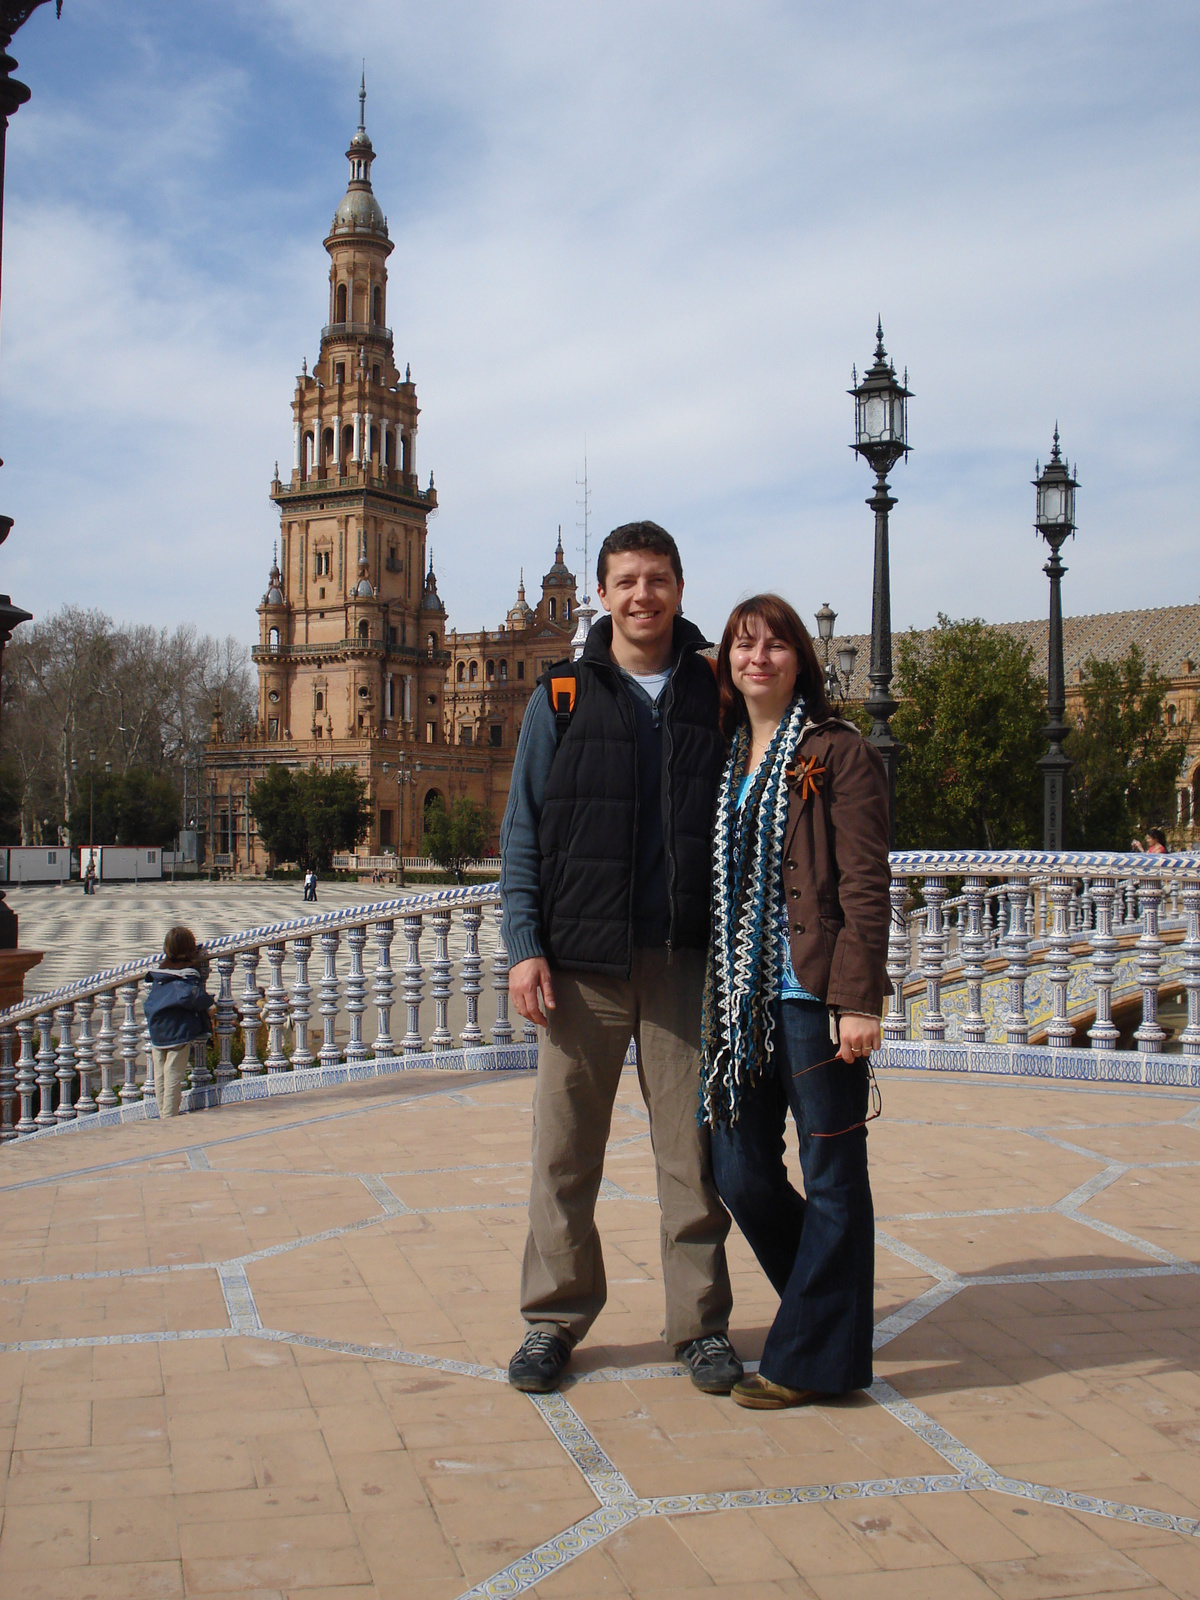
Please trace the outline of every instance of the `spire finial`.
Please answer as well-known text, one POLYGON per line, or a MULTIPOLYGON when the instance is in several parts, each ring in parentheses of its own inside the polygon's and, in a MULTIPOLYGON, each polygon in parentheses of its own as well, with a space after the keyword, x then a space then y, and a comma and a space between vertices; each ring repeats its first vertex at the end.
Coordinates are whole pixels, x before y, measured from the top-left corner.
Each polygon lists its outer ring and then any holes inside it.
POLYGON ((559 524, 555 556, 557 562, 562 562, 564 557, 561 534, 561 524, 559 524))
POLYGON ((876 360, 881 361, 886 361, 886 353, 883 342, 881 315, 877 316, 877 347, 875 353, 876 360))
POLYGON ((360 104, 360 118, 358 131, 365 133, 365 101, 366 97, 365 80, 365 60, 364 58, 362 69, 362 77, 360 83, 360 90, 359 94, 360 104))
POLYGON ((1056 419, 1053 437, 1053 442, 1052 461, 1060 461, 1059 439, 1060 439, 1058 424, 1056 419))

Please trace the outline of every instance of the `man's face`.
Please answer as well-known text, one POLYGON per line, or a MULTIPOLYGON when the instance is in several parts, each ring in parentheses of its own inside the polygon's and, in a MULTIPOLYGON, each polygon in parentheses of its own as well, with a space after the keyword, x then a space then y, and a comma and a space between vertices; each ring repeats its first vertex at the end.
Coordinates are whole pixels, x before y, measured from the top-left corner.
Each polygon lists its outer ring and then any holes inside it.
POLYGON ((607 561, 604 585, 597 591, 603 605, 612 617, 614 630, 632 644, 642 648, 658 645, 670 639, 674 618, 678 611, 683 590, 683 580, 677 580, 669 558, 657 552, 633 551, 614 554, 607 561))

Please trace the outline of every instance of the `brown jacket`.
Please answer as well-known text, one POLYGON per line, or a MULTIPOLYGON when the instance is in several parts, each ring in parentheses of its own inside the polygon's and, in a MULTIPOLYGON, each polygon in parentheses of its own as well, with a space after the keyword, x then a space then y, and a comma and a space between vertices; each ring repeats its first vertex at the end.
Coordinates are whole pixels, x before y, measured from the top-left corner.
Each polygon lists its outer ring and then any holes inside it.
POLYGON ((851 724, 833 718, 805 725, 788 773, 789 811, 782 859, 793 968, 802 986, 834 1008, 878 1016, 891 986, 885 973, 890 916, 889 826, 887 781, 882 759, 851 724))

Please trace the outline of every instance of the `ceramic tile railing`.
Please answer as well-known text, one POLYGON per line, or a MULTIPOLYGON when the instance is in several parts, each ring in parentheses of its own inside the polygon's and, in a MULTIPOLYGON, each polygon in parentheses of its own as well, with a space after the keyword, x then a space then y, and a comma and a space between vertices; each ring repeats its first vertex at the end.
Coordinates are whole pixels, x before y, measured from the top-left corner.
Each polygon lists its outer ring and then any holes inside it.
MULTIPOLYGON (((499 934, 499 889, 486 885, 413 895, 232 934, 201 947, 210 964, 209 986, 216 998, 213 1066, 204 1040, 195 1047, 184 1109, 338 1083, 416 1065, 510 1068, 531 1065, 535 1031, 522 1021, 516 1033, 508 1009, 508 958, 499 934), (485 1034, 479 1003, 486 983, 479 936, 486 917, 496 932, 489 980, 495 996, 494 1016, 485 1034), (427 978, 434 1023, 427 1035, 422 1030, 427 978), (368 1041, 363 1024, 369 1009, 374 1011, 374 1036, 368 1041), (422 958, 423 942, 432 933, 433 951, 427 967, 422 958), (463 948, 457 963, 449 956, 452 933, 463 948), (400 1008, 405 1022, 393 1037, 393 1011, 400 1008), (403 965, 392 965, 396 938, 403 947, 403 965), (243 1055, 235 1065, 234 1039, 241 1036, 243 1055)), ((154 1098, 148 1035, 140 1003, 155 958, 131 961, 0 1011, 0 1137, 7 1139, 86 1121, 129 1120, 119 1114, 154 1098)))
POLYGON ((984 983, 1003 961, 1007 992, 1003 1047, 1024 1052, 1031 1034, 1025 991, 1034 963, 1049 982, 1051 1004, 1044 1035, 1050 1051, 1075 1057, 1104 1052, 1120 1058, 1111 1072, 1071 1061, 1032 1064, 1027 1069, 1071 1076, 1137 1077, 1142 1081, 1200 1081, 1200 856, 1125 853, 961 852, 898 852, 891 857, 893 914, 888 969, 893 992, 882 1030, 888 1047, 912 1044, 904 991, 917 978, 925 983, 919 1043, 938 1046, 948 1039, 942 992, 951 981, 966 996, 955 1045, 996 1048, 997 1040, 988 1041, 982 1003, 984 983), (1119 1032, 1113 1021, 1113 994, 1118 951, 1131 945, 1136 953, 1136 977, 1141 996, 1141 1021, 1135 1033, 1137 1051, 1116 1051, 1119 1032), (1165 1033, 1158 1020, 1159 990, 1167 982, 1187 995, 1187 1021, 1173 1069, 1133 1070, 1127 1058, 1162 1056, 1165 1033), (1072 1048, 1077 1026, 1071 1015, 1095 1016, 1087 1030, 1088 1050, 1072 1048), (1164 972, 1165 931, 1170 931, 1171 972, 1164 972), (962 893, 948 900, 948 879, 962 879, 962 893), (917 911, 910 910, 914 885, 924 903, 917 911))

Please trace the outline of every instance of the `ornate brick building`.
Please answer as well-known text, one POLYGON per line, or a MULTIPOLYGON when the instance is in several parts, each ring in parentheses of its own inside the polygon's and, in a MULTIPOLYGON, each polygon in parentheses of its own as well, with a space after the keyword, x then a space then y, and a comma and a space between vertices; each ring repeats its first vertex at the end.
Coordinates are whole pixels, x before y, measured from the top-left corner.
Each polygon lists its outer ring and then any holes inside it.
POLYGON ((259 872, 267 864, 248 809, 249 790, 271 764, 307 769, 314 761, 353 768, 368 785, 374 820, 364 850, 419 852, 424 813, 435 798, 466 795, 490 810, 495 834, 504 808, 521 716, 542 664, 568 653, 576 603, 575 580, 562 560, 561 538, 536 611, 525 602, 523 582, 506 623, 494 632, 450 636, 427 544, 428 520, 439 504, 431 473, 424 489, 417 478, 418 400, 409 368, 401 378, 387 321, 388 260, 394 246, 370 181, 374 151, 365 127, 365 90, 360 93, 360 123, 347 151, 351 178, 324 243, 329 256, 329 316, 311 372, 305 362, 292 400, 294 453, 287 478, 276 471, 270 494, 280 513, 279 543, 259 612, 257 727, 225 731, 215 722, 206 752, 207 805, 200 812, 210 855, 234 870, 259 872))

